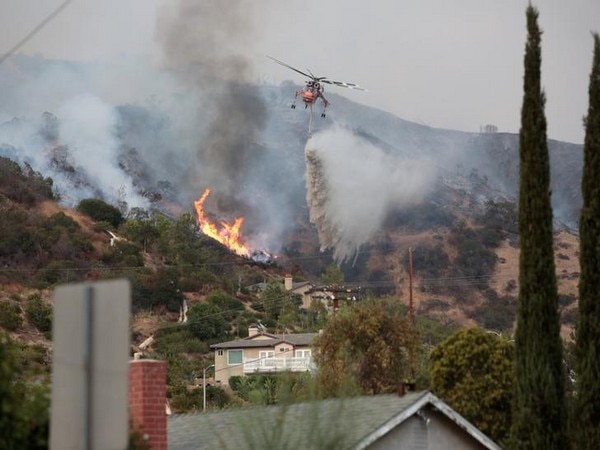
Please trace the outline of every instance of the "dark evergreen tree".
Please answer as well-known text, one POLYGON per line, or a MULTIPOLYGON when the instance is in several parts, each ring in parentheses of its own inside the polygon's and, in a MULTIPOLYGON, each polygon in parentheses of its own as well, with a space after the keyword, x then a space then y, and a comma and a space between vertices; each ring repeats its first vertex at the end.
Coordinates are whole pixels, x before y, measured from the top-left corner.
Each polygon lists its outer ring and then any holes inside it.
POLYGON ((538 25, 538 10, 530 4, 526 12, 528 34, 524 62, 524 94, 521 114, 520 151, 519 231, 521 247, 519 265, 520 275, 518 318, 515 337, 516 351, 516 377, 510 447, 529 449, 568 449, 566 429, 565 380, 558 308, 557 286, 553 253, 553 239, 549 157, 546 133, 545 96, 541 88, 541 31, 538 25))
POLYGON ((581 274, 579 286, 579 317, 576 340, 577 394, 575 401, 576 413, 573 427, 578 449, 600 449, 600 177, 600 102, 600 36, 594 33, 594 53, 589 88, 589 103, 588 114, 585 120, 586 132, 584 146, 584 163, 582 183, 583 206, 580 219, 580 254, 581 274))

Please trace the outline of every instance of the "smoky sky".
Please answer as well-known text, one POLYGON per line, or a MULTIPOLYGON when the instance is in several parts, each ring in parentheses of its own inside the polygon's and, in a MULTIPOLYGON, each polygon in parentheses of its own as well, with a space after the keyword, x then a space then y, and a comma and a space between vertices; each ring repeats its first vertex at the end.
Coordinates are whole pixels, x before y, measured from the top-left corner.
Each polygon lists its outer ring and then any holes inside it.
MULTIPOLYGON (((156 26, 170 15, 195 14, 194 8, 217 3, 222 11, 209 11, 209 17, 222 25, 219 33, 228 36, 225 46, 219 34, 206 41, 219 46, 222 60, 230 53, 243 53, 252 66, 254 78, 276 83, 288 79, 300 82, 302 78, 281 67, 275 67, 263 57, 268 54, 303 69, 344 81, 354 82, 369 89, 367 96, 352 91, 342 93, 356 101, 388 111, 402 118, 436 127, 477 132, 482 124, 494 124, 503 132, 518 132, 522 89, 523 58, 525 38, 525 10, 530 0, 401 0, 382 0, 370 5, 361 0, 209 1, 190 2, 186 5, 177 0, 104 0, 100 2, 74 2, 20 51, 65 59, 103 62, 132 58, 143 53, 154 60, 162 60, 166 31, 156 26)), ((587 112, 587 93, 593 46, 590 31, 599 31, 600 3, 596 0, 540 0, 531 3, 541 11, 539 20, 542 30, 542 80, 547 96, 548 134, 550 138, 577 143, 583 143, 582 118, 587 112)), ((0 38, 0 52, 12 46, 59 4, 59 0, 5 0, 0 22, 3 32, 0 38)), ((177 58, 195 51, 197 43, 192 39, 179 43, 177 58)), ((197 33, 191 21, 186 23, 197 33)), ((191 31, 182 28, 182 35, 191 31)))

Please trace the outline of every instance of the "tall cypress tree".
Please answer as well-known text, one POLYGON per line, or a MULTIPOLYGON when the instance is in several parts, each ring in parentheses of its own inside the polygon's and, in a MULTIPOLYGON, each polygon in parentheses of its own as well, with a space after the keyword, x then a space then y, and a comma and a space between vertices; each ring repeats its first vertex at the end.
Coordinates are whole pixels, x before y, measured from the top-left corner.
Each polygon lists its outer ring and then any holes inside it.
POLYGON ((565 378, 558 308, 558 299, 553 250, 553 239, 549 157, 546 132, 546 121, 544 112, 545 96, 541 88, 541 31, 538 25, 538 11, 530 4, 526 11, 528 35, 524 61, 524 94, 521 114, 520 153, 519 231, 520 235, 519 286, 519 304, 515 339, 516 351, 516 380, 512 429, 509 447, 531 449, 567 449, 565 395, 565 378))
POLYGON ((579 319, 576 340, 577 393, 575 401, 576 414, 573 422, 578 449, 600 449, 600 177, 600 36, 594 33, 594 53, 589 88, 589 101, 588 114, 585 120, 584 164, 582 182, 583 206, 580 219, 580 254, 581 274, 579 286, 579 319))

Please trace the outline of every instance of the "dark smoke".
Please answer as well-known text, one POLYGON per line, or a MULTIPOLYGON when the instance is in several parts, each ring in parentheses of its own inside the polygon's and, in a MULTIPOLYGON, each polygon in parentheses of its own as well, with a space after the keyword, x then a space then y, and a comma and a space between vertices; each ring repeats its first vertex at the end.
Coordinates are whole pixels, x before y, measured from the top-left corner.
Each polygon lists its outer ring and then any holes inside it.
MULTIPOLYGON (((163 52, 165 66, 170 70, 191 90, 200 93, 202 113, 197 117, 198 125, 206 131, 201 140, 196 143, 195 164, 191 165, 184 179, 190 195, 195 199, 200 195, 205 187, 211 187, 216 197, 230 197, 220 204, 236 204, 241 207, 248 202, 244 194, 246 185, 257 182, 251 176, 252 162, 261 158, 261 148, 256 145, 264 128, 266 119, 266 107, 264 101, 257 91, 246 84, 252 78, 251 65, 246 55, 250 52, 256 28, 252 17, 249 13, 254 9, 252 2, 239 0, 223 2, 211 1, 180 0, 175 10, 164 10, 158 25, 158 38, 163 52)), ((229 212, 251 214, 250 210, 229 212)))

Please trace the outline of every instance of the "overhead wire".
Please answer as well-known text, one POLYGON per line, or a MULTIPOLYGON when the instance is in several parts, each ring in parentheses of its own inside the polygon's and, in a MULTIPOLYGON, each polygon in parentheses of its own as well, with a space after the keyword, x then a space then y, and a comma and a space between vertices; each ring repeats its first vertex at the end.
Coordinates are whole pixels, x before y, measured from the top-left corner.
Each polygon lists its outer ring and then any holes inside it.
POLYGON ((39 32, 49 23, 73 2, 75 0, 67 0, 62 3, 55 9, 52 11, 36 26, 26 35, 2 56, 0 56, 0 65, 17 51, 31 39, 39 32))

